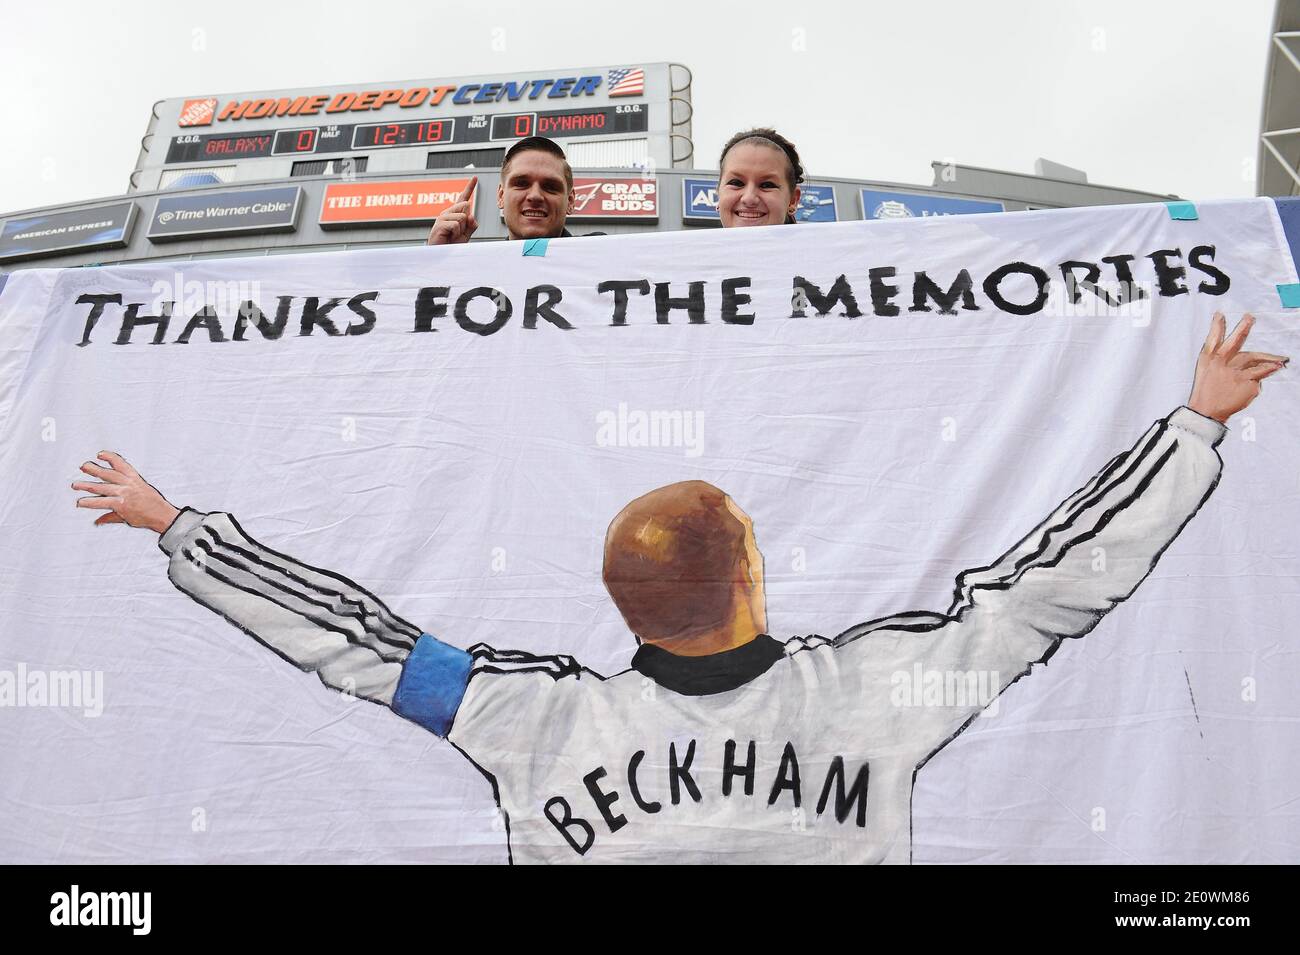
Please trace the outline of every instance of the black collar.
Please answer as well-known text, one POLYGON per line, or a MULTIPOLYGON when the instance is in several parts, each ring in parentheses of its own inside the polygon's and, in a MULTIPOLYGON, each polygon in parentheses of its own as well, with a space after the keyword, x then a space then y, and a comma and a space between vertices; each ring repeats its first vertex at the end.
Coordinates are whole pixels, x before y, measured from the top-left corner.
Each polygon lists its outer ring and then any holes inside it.
POLYGON ((642 644, 635 653, 631 664, 634 669, 670 690, 684 695, 699 696, 725 692, 739 687, 761 675, 784 656, 784 646, 769 635, 761 634, 748 643, 733 649, 703 656, 681 656, 650 644, 642 644))

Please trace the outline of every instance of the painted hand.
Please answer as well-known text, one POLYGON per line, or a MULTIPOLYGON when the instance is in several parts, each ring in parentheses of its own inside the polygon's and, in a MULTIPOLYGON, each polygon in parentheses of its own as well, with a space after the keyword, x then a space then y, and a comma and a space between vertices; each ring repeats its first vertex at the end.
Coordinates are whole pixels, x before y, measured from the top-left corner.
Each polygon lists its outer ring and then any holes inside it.
POLYGON ((161 534, 170 526, 179 512, 120 455, 111 451, 102 451, 96 457, 107 463, 108 467, 89 462, 82 465, 80 471, 100 480, 96 482, 80 481, 72 483, 72 489, 89 492, 92 496, 77 499, 75 506, 109 511, 93 521, 95 525, 114 523, 125 523, 132 527, 147 528, 161 534))
POLYGON ((1212 320, 1211 329, 1197 361, 1194 384, 1188 408, 1225 424, 1230 416, 1244 409, 1260 394, 1262 380, 1283 368, 1290 361, 1287 357, 1258 352, 1246 352, 1241 350, 1254 323, 1254 317, 1247 313, 1225 341, 1226 322, 1223 314, 1216 312, 1212 320))

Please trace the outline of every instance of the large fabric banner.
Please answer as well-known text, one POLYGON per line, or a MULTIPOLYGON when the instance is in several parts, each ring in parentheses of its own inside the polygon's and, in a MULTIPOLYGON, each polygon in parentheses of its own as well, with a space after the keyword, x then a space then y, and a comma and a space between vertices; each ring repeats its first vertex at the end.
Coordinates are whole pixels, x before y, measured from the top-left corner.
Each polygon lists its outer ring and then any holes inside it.
POLYGON ((1236 322, 1253 314, 1247 351, 1300 353, 1290 206, 1260 199, 196 261, 12 273, 0 297, 0 860, 8 862, 889 862, 1226 863, 1300 862, 1300 771, 1297 767, 1300 473, 1295 372, 1284 368, 1226 425, 1189 399, 1198 365, 1232 354, 1236 322))

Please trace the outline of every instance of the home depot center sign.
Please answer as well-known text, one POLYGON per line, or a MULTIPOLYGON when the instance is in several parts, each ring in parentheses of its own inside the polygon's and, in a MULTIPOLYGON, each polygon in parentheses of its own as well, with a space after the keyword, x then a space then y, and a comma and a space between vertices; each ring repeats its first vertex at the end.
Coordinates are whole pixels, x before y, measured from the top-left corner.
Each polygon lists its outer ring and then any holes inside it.
POLYGON ((201 126, 219 123, 287 116, 307 116, 383 110, 388 107, 408 109, 446 105, 480 105, 541 99, 564 99, 595 95, 605 81, 602 75, 588 75, 445 85, 319 93, 306 93, 272 98, 236 99, 220 104, 216 98, 189 99, 182 104, 178 126, 201 126))

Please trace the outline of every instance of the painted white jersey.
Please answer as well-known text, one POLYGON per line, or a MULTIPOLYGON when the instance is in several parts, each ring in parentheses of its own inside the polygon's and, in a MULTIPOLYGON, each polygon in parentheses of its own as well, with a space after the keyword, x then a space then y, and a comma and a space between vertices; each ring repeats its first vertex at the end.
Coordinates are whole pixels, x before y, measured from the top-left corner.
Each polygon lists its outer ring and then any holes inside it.
POLYGON ((490 779, 507 822, 510 858, 515 862, 909 862, 911 850, 911 795, 916 772, 1004 689, 1054 652, 1062 639, 1088 634, 1111 608, 1131 595, 1218 483, 1223 425, 1181 407, 1117 457, 997 561, 959 576, 953 604, 946 613, 909 613, 854 626, 836 638, 795 638, 782 643, 766 635, 732 651, 689 659, 643 644, 628 670, 606 679, 563 656, 449 646, 392 614, 379 600, 340 575, 301 564, 250 539, 228 514, 184 511, 159 542, 170 558, 169 575, 179 588, 329 686, 381 703, 448 739, 490 779), (1104 570, 1092 566, 1098 546, 1107 553, 1104 570))

